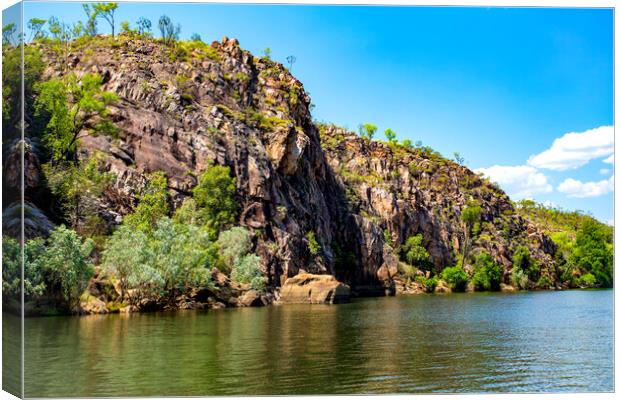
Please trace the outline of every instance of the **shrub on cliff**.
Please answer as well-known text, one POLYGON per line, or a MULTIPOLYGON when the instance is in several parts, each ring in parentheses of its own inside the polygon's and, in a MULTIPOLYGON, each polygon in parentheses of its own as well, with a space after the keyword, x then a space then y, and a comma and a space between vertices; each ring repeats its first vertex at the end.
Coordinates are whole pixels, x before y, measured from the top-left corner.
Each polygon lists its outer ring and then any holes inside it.
POLYGON ((513 265, 510 277, 511 284, 516 288, 521 290, 525 290, 529 289, 529 280, 527 274, 521 269, 513 265))
POLYGON ((240 259, 233 267, 231 278, 237 282, 249 284, 254 289, 260 291, 265 291, 265 281, 260 266, 260 257, 254 254, 249 254, 240 259))
POLYGON ((48 163, 43 165, 43 172, 51 192, 59 199, 66 218, 72 228, 81 234, 90 235, 101 232, 96 231, 101 228, 101 220, 97 217, 98 199, 114 180, 114 174, 100 171, 100 158, 96 155, 89 159, 79 163, 65 162, 56 164, 48 163))
POLYGON ((540 265, 538 261, 532 257, 529 248, 522 246, 518 246, 515 250, 512 257, 513 265, 513 270, 520 270, 526 275, 528 279, 535 282, 539 280, 540 274, 540 265))
POLYGON ((234 265, 240 261, 250 251, 252 243, 251 240, 251 233, 246 229, 242 227, 233 227, 231 229, 221 232, 217 241, 218 252, 223 262, 227 269, 226 272, 232 271, 234 265))
POLYGON ((193 193, 196 204, 200 207, 204 217, 204 222, 212 239, 216 239, 221 230, 233 224, 237 218, 238 204, 235 198, 236 188, 236 182, 234 178, 230 176, 230 169, 224 166, 214 165, 208 168, 200 177, 197 186, 193 189, 193 193))
POLYGON ((445 280, 452 290, 459 292, 465 291, 469 278, 467 274, 464 269, 460 266, 455 266, 453 267, 448 267, 443 270, 441 274, 442 279, 445 280))
POLYGON ((148 177, 149 179, 143 191, 138 195, 139 203, 132 214, 125 216, 125 224, 133 228, 149 234, 154 229, 159 219, 168 215, 169 209, 167 184, 167 180, 163 172, 155 172, 148 177))
POLYGON ((246 228, 240 227, 234 227, 226 231, 223 231, 219 236, 217 243, 218 251, 223 262, 232 279, 237 282, 248 284, 255 290, 263 291, 265 287, 263 273, 260 267, 260 258, 256 255, 250 253, 251 247, 251 234, 246 228))
POLYGON ((423 244, 423 238, 422 233, 409 237, 401 247, 401 260, 405 261, 409 264, 417 267, 421 269, 429 269, 431 266, 430 256, 423 244))
POLYGON ((474 267, 474 273, 471 280, 476 290, 499 290, 502 276, 502 270, 501 266, 495 263, 489 254, 482 252, 476 256, 474 267))
POLYGON ((115 129, 108 117, 108 106, 118 99, 114 93, 101 90, 103 79, 99 74, 86 73, 80 79, 73 73, 62 78, 58 78, 39 83, 34 86, 38 94, 35 105, 36 116, 46 120, 43 138, 50 151, 53 161, 75 160, 79 133, 88 127, 89 122, 94 122, 93 133, 115 134, 115 129))

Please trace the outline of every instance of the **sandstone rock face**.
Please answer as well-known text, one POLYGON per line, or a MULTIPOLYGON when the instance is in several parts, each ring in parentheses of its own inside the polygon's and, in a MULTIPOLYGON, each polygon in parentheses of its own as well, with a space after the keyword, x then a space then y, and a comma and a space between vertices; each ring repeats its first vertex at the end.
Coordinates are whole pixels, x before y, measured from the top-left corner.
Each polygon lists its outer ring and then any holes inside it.
POLYGON ((351 293, 349 286, 340 282, 334 277, 330 275, 316 275, 303 273, 287 279, 281 289, 280 296, 280 302, 287 303, 336 304, 348 301, 351 293))
MULTIPOLYGON (((179 206, 197 183, 196 177, 211 164, 227 165, 236 179, 238 201, 241 210, 238 222, 256 234, 253 251, 261 257, 269 292, 276 293, 286 280, 301 273, 326 274, 344 285, 315 279, 344 293, 349 286, 356 295, 394 293, 397 259, 395 251, 409 236, 420 233, 437 271, 454 263, 465 237, 459 215, 469 200, 479 200, 483 209, 481 232, 471 251, 484 250, 504 266, 504 280, 508 282, 514 245, 526 244, 543 265, 552 265, 553 243, 536 229, 528 230, 527 223, 515 214, 509 199, 503 192, 465 168, 435 155, 399 149, 384 143, 367 141, 339 128, 315 125, 310 114, 310 99, 303 87, 280 63, 254 56, 240 48, 238 41, 225 38, 211 44, 209 53, 198 47, 189 50, 183 60, 174 55, 175 50, 148 39, 131 39, 120 36, 114 49, 94 40, 78 53, 70 55, 71 69, 78 75, 94 71, 104 77, 104 89, 115 92, 120 97, 109 113, 118 131, 118 139, 84 133, 80 144, 80 158, 101 151, 105 156, 107 168, 117 176, 114 186, 101 200, 102 216, 112 229, 136 205, 136 194, 144 187, 147 173, 162 169, 167 177, 174 208, 179 206), (311 253, 305 235, 313 232, 321 250, 311 253)), ((236 307, 243 290, 225 282, 212 293, 203 293, 205 303, 236 307)), ((63 59, 51 52, 45 54, 48 66, 45 77, 59 76, 64 72, 63 59)), ((242 303, 257 303, 256 297, 247 293, 242 303)))
POLYGON ((320 129, 322 147, 332 170, 336 172, 339 183, 347 189, 347 195, 352 212, 364 215, 359 223, 363 232, 372 238, 363 242, 368 243, 374 240, 375 251, 368 249, 364 255, 375 263, 380 259, 387 260, 386 256, 373 258, 385 241, 379 232, 388 232, 392 247, 397 248, 405 242, 410 235, 423 234, 425 246, 437 271, 456 263, 456 257, 462 249, 465 234, 460 215, 469 202, 476 201, 482 208, 480 231, 471 246, 470 254, 480 250, 489 253, 496 262, 504 266, 504 280, 508 281, 512 261, 512 252, 517 245, 527 246, 535 258, 550 269, 550 275, 554 274, 552 255, 556 252, 554 243, 535 226, 517 215, 511 201, 503 191, 466 168, 423 148, 407 148, 364 139, 354 133, 332 125, 322 125, 320 129))
POLYGON ((91 314, 104 314, 108 312, 106 305, 104 301, 96 297, 92 296, 85 296, 85 298, 80 301, 80 313, 91 314))

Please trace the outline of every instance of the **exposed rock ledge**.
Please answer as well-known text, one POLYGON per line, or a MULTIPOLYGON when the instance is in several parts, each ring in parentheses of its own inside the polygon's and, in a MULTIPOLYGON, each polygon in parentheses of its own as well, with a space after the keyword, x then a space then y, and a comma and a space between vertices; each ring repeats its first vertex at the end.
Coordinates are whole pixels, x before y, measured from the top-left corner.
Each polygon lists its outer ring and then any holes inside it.
POLYGON ((281 303, 299 303, 322 304, 326 303, 333 304, 348 302, 351 292, 350 286, 338 281, 333 275, 318 275, 302 273, 287 279, 282 287, 280 299, 281 303))

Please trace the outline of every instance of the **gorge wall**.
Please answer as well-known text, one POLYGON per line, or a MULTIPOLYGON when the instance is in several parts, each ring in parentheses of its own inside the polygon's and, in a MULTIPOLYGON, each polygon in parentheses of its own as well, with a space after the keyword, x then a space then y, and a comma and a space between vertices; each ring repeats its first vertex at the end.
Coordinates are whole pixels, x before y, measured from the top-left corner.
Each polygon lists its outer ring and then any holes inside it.
POLYGON ((145 183, 147 173, 160 170, 165 172, 174 206, 179 206, 197 182, 197 176, 212 164, 229 165, 237 183, 237 199, 241 207, 238 222, 255 233, 254 251, 260 256, 271 290, 280 287, 285 279, 301 272, 331 274, 351 286, 356 294, 380 294, 393 287, 393 277, 399 272, 396 249, 412 235, 421 233, 436 271, 455 264, 466 233, 459 214, 471 201, 481 206, 480 231, 472 244, 472 251, 482 249, 503 267, 504 282, 508 282, 514 248, 525 245, 542 266, 541 273, 557 283, 553 259, 555 245, 537 227, 518 216, 505 193, 470 170, 429 150, 364 139, 339 127, 314 123, 310 111, 310 99, 303 87, 282 65, 269 59, 256 57, 241 48, 236 40, 225 38, 210 45, 197 43, 170 48, 150 39, 120 37, 112 43, 98 37, 75 47, 67 60, 42 46, 48 66, 45 79, 65 74, 95 72, 103 77, 105 90, 115 92, 120 99, 111 108, 110 116, 118 130, 118 137, 82 135, 79 148, 82 158, 99 151, 105 156, 106 168, 117 175, 114 185, 101 199, 99 211, 111 230, 136 204, 136 195, 145 183), (309 246, 310 234, 315 236, 320 248, 317 252, 309 246))

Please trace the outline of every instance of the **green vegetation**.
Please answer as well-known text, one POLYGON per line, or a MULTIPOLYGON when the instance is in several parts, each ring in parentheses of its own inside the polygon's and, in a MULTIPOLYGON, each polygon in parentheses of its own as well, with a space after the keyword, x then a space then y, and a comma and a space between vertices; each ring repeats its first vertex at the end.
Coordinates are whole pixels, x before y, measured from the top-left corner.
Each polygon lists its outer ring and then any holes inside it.
POLYGON ((197 186, 193 189, 194 199, 201 210, 202 217, 212 240, 216 238, 218 232, 232 225, 236 219, 238 210, 238 205, 235 199, 236 187, 236 182, 234 178, 230 176, 230 170, 228 167, 215 165, 208 168, 200 177, 197 186))
POLYGON ((134 230, 149 233, 155 228, 158 220, 168 215, 169 209, 168 199, 167 180, 163 172, 155 172, 149 176, 149 179, 145 186, 144 190, 137 196, 139 203, 133 213, 125 216, 125 224, 134 230))
POLYGON ((87 19, 84 29, 85 34, 91 37, 97 35, 97 21, 98 13, 96 9, 95 4, 86 3, 82 4, 84 12, 85 12, 87 19))
POLYGON ((48 20, 37 18, 32 18, 28 21, 27 25, 31 32, 30 40, 34 40, 43 39, 45 36, 45 32, 43 31, 43 27, 48 20))
POLYGON ((85 162, 79 163, 64 162, 56 164, 48 163, 43 165, 43 172, 52 193, 59 199, 66 218, 72 228, 82 235, 92 235, 98 233, 97 228, 101 225, 101 221, 97 214, 97 200, 112 183, 114 179, 113 173, 100 172, 100 157, 95 156, 85 162))
POLYGON ((109 23, 111 28, 111 36, 114 37, 115 33, 115 25, 114 16, 115 12, 118 7, 118 3, 110 2, 105 3, 94 3, 92 6, 94 12, 97 17, 101 17, 109 23))
POLYGON ((265 283, 262 271, 260 267, 260 258, 254 254, 250 253, 252 242, 251 234, 247 229, 240 227, 234 227, 226 231, 221 232, 218 239, 217 244, 223 263, 231 273, 231 278, 238 282, 248 284, 254 289, 260 291, 264 291, 265 287, 265 283))
POLYGON ((320 252, 321 248, 320 244, 318 243, 316 239, 314 231, 310 231, 306 233, 307 246, 309 251, 311 255, 315 256, 320 252))
POLYGON ((389 128, 385 130, 384 134, 390 144, 397 144, 396 136, 396 132, 389 128))
POLYGON ((579 270, 581 276, 579 284, 591 286, 592 279, 589 275, 594 276, 597 285, 604 287, 613 287, 613 237, 605 226, 599 223, 592 221, 585 221, 577 233, 574 250, 568 262, 569 265, 579 270))
POLYGON ((474 265, 473 275, 471 281, 476 290, 491 291, 496 291, 500 289, 500 284, 502 280, 502 266, 495 263, 489 254, 481 251, 476 257, 474 265))
MULTIPOLYGON (((88 258, 93 249, 93 243, 91 239, 81 240, 75 232, 61 226, 52 231, 47 240, 39 238, 26 241, 24 245, 24 294, 27 302, 43 300, 53 301, 57 307, 70 311, 74 309, 81 294, 93 273, 93 267, 88 258)), ((21 247, 17 241, 12 238, 3 236, 2 240, 3 252, 3 295, 7 298, 19 296, 21 292, 20 269, 21 253, 21 247)))
POLYGON ((430 269, 432 265, 429 254, 423 244, 423 238, 422 233, 409 237, 401 247, 400 255, 402 260, 413 266, 426 270, 430 269))
POLYGON ((433 276, 429 278, 424 277, 426 276, 421 275, 417 275, 414 280, 424 286, 425 291, 428 293, 433 293, 439 281, 439 279, 437 276, 433 276))
POLYGON ((43 139, 50 150, 53 161, 58 162, 64 160, 76 160, 76 151, 78 139, 83 130, 87 129, 87 124, 93 121, 92 133, 115 134, 115 129, 112 123, 108 118, 108 106, 117 100, 116 94, 101 90, 102 78, 97 74, 86 73, 80 80, 73 73, 63 78, 54 79, 36 84, 34 89, 39 93, 35 105, 37 115, 47 119, 43 139))
POLYGON ((151 29, 152 24, 150 20, 146 18, 142 17, 139 17, 136 23, 138 34, 141 35, 145 36, 149 36, 152 34, 151 29))
POLYGON ((472 202, 462 210, 460 218, 463 224, 464 238, 462 249, 462 254, 461 265, 465 265, 473 236, 475 236, 479 233, 480 227, 480 218, 482 211, 481 206, 474 202, 472 202))
POLYGON ((169 17, 163 14, 160 18, 158 23, 161 36, 163 43, 167 45, 171 45, 175 43, 179 39, 179 35, 182 27, 178 24, 175 25, 169 17))
POLYGON ((201 287, 208 286, 210 282, 210 271, 213 255, 207 233, 196 226, 176 223, 167 216, 158 220, 154 229, 148 233, 134 229, 129 225, 124 225, 115 231, 109 240, 103 254, 101 267, 107 273, 118 277, 121 290, 121 301, 126 299, 135 306, 145 299, 158 299, 163 296, 174 298, 178 293, 182 293, 193 287, 201 287))
POLYGON ((371 140, 372 140, 377 130, 378 129, 376 125, 369 123, 365 123, 359 126, 359 133, 361 137, 366 139, 370 141, 371 140))
POLYGON ((452 267, 448 267, 443 270, 441 274, 441 278, 445 281, 452 290, 458 292, 462 292, 466 290, 467 284, 469 280, 469 276, 461 266, 456 266, 452 267))

